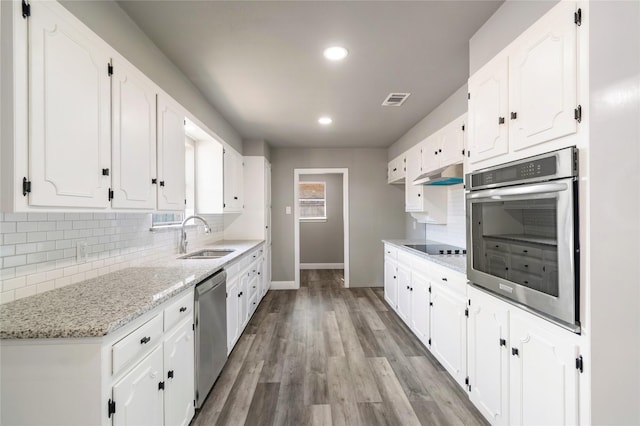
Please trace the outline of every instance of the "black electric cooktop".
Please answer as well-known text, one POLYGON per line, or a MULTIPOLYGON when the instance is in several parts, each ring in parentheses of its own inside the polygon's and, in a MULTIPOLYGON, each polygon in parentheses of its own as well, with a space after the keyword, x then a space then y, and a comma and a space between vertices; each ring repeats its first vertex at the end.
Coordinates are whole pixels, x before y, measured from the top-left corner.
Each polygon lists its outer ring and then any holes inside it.
POLYGON ((445 244, 405 244, 405 246, 425 253, 431 255, 441 255, 462 254, 466 254, 466 250, 459 247, 445 244))

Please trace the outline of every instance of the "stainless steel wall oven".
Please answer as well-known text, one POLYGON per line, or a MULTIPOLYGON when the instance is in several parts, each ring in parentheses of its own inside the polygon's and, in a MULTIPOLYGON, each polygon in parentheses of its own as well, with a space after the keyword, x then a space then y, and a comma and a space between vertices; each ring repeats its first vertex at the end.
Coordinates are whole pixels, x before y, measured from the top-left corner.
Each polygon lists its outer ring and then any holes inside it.
POLYGON ((576 148, 569 148, 477 171, 466 175, 467 250, 468 277, 472 284, 486 289, 575 332, 579 332, 579 261, 578 220, 578 153, 576 148))

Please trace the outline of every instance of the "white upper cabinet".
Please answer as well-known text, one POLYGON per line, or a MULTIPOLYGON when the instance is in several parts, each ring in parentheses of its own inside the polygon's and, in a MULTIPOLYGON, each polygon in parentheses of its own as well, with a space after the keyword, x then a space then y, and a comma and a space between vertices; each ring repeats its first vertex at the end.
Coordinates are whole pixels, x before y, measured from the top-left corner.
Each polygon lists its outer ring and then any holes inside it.
POLYGON ((112 90, 112 176, 113 194, 112 207, 119 208, 154 209, 156 205, 156 171, 156 88, 143 74, 123 62, 113 61, 112 90))
POLYGON ((388 163, 388 170, 387 175, 389 184, 401 184, 405 182, 406 170, 406 154, 404 153, 399 156, 395 158, 388 163))
POLYGON ((229 146, 225 146, 224 151, 224 212, 232 212, 237 213, 242 212, 243 206, 243 194, 244 190, 243 185, 243 156, 229 146))
POLYGON ((581 109, 578 104, 578 48, 579 26, 575 23, 576 3, 572 1, 561 1, 490 62, 469 78, 469 121, 468 144, 471 168, 480 168, 503 162, 515 160, 577 144, 575 138, 567 137, 577 133, 581 109))
POLYGON ((465 114, 451 122, 430 136, 423 142, 421 156, 421 163, 422 173, 431 171, 455 164, 462 163, 464 159, 464 138, 465 124, 467 115, 465 114))
POLYGON ((468 84, 470 96, 468 105, 469 111, 468 119, 469 123, 468 146, 470 153, 469 162, 473 163, 504 154, 508 153, 508 133, 507 126, 508 104, 508 91, 507 58, 497 58, 471 77, 468 84))
POLYGON ((60 206, 92 208, 108 208, 110 178, 105 170, 110 169, 110 79, 108 68, 111 58, 109 47, 85 28, 78 25, 63 13, 58 13, 60 5, 39 1, 37 11, 29 19, 29 179, 32 183, 28 205, 50 207, 60 206))
POLYGON ((423 210, 423 186, 419 185, 413 185, 412 183, 421 173, 421 145, 417 145, 409 150, 406 154, 406 174, 405 197, 405 211, 410 212, 423 210))
POLYGON ((509 58, 509 100, 510 110, 509 139, 515 151, 571 134, 576 132, 577 124, 573 113, 577 105, 577 42, 576 37, 577 27, 573 20, 576 5, 571 2, 561 2, 552 14, 546 16, 537 23, 534 29, 525 33, 514 52, 509 58))
POLYGON ((157 136, 158 194, 158 210, 167 210, 180 211, 185 209, 185 131, 184 126, 185 114, 180 106, 165 95, 159 93, 157 101, 158 132, 157 136))

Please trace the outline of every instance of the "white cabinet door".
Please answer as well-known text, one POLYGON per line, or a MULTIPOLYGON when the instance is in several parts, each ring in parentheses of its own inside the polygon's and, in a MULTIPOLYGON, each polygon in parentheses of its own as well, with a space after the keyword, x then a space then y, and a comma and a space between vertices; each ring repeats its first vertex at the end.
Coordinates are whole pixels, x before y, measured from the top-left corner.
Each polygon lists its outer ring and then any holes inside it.
POLYGON ((466 319, 465 312, 467 299, 433 282, 431 297, 432 302, 431 311, 431 350, 433 354, 458 383, 463 387, 466 376, 467 352, 466 337, 466 319))
POLYGON ((463 162, 464 158, 463 149, 464 151, 464 131, 466 115, 455 120, 449 124, 438 133, 438 143, 439 149, 437 157, 438 157, 439 166, 442 167, 463 162))
POLYGON ((164 417, 165 425, 170 426, 178 425, 187 426, 190 422, 195 412, 194 403, 195 376, 194 363, 194 340, 193 321, 191 318, 176 327, 175 331, 164 339, 164 368, 165 374, 164 417))
POLYGON ((511 396, 510 411, 510 424, 519 425, 571 425, 578 424, 578 371, 575 366, 578 349, 571 339, 565 336, 568 332, 559 329, 553 333, 536 325, 530 320, 524 318, 525 313, 518 315, 512 313, 510 324, 510 392, 511 396))
POLYGON ((156 186, 152 183, 156 176, 156 90, 152 83, 138 71, 123 62, 113 61, 112 92, 112 176, 113 194, 112 207, 119 208, 154 209, 156 205, 156 186))
POLYGON ((440 159, 439 155, 442 150, 440 143, 440 131, 427 138, 422 144, 421 153, 421 172, 423 173, 429 171, 438 169, 440 166, 440 159))
POLYGON ((398 265, 397 272, 398 295, 397 310, 398 314, 408 326, 410 326, 411 310, 411 271, 403 265, 398 265))
POLYGON ((56 11, 59 5, 40 2, 34 3, 29 21, 29 175, 31 186, 29 204, 35 206, 105 208, 109 206, 110 176, 103 175, 103 169, 110 169, 110 119, 110 78, 107 67, 111 59, 108 47, 87 30, 56 11))
POLYGON ((181 107, 166 96, 159 94, 157 100, 158 134, 157 132, 158 166, 158 210, 184 211, 185 207, 185 136, 184 123, 185 115, 181 107))
POLYGON ((421 174, 421 145, 416 145, 407 152, 406 161, 406 168, 405 195, 405 211, 409 212, 414 211, 423 211, 423 201, 422 197, 423 193, 423 185, 413 185, 412 182, 421 174))
POLYGON ((574 22, 575 2, 566 1, 559 4, 552 13, 547 15, 522 36, 515 51, 509 58, 509 104, 512 118, 509 124, 509 142, 513 150, 518 150, 575 133, 577 128, 577 123, 574 117, 574 109, 577 105, 577 27, 574 22))
POLYGON ((508 307, 493 297, 471 288, 469 290, 471 303, 468 324, 468 370, 470 390, 470 399, 492 425, 506 425, 509 421, 508 411, 509 397, 509 358, 510 354, 508 322, 509 318, 508 307))
POLYGON ((228 277, 227 286, 226 312, 227 318, 227 343, 228 353, 230 353, 236 343, 239 332, 239 285, 239 277, 236 275, 228 277))
POLYGON ((500 57, 484 67, 470 78, 468 83, 470 96, 468 104, 468 119, 469 123, 468 144, 470 155, 469 162, 474 163, 507 153, 509 148, 508 141, 508 82, 507 75, 508 69, 506 57, 500 57))
POLYGON ((411 299, 411 329, 426 347, 429 345, 430 331, 430 295, 429 290, 430 284, 427 278, 412 272, 411 280, 412 284, 411 299))
POLYGON ((159 345, 129 373, 113 386, 113 399, 117 404, 113 419, 113 426, 163 425, 163 391, 159 387, 159 383, 163 381, 163 354, 162 349, 159 345))
POLYGON ((238 297, 239 299, 238 316, 239 330, 239 334, 241 334, 245 327, 248 321, 249 317, 248 313, 249 289, 251 277, 251 271, 246 269, 240 278, 239 287, 239 293, 238 297))
POLYGON ((385 257, 384 264, 384 284, 385 300, 390 304, 392 308, 397 309, 398 297, 397 263, 391 259, 385 257))
POLYGON ((243 204, 243 156, 228 146, 224 148, 224 212, 241 212, 243 204))

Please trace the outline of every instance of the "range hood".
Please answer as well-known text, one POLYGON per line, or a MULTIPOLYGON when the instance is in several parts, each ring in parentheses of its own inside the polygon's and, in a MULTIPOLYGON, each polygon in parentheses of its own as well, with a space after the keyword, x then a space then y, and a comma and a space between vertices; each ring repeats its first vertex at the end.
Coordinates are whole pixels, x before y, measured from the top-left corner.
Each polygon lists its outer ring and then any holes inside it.
POLYGON ((413 185, 424 185, 443 186, 459 184, 463 183, 463 164, 456 164, 427 172, 420 175, 413 181, 413 185))

